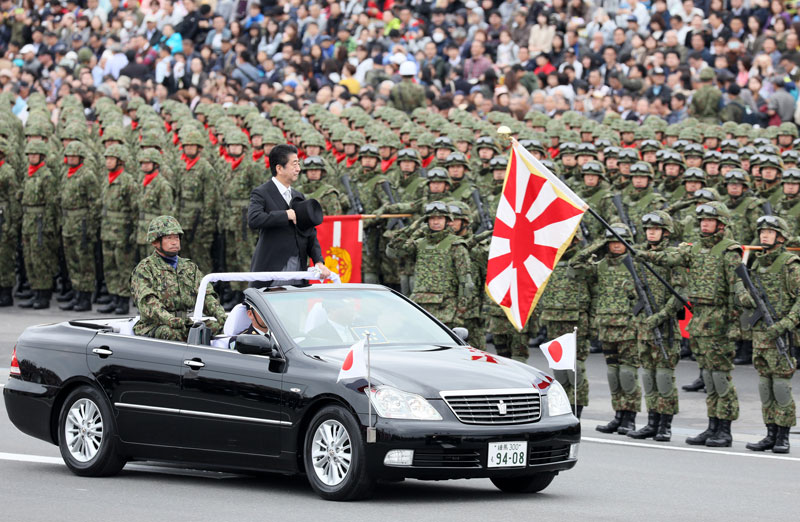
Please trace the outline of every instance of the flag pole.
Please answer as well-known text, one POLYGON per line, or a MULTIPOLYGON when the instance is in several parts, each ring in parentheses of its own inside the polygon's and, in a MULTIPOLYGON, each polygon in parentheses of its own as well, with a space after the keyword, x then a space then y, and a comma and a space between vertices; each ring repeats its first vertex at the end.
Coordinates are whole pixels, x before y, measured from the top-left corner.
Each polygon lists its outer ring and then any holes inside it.
POLYGON ((372 412, 371 395, 372 391, 371 382, 371 361, 370 338, 371 333, 367 332, 366 335, 367 357, 367 370, 368 392, 368 423, 366 437, 366 443, 375 443, 377 438, 376 433, 376 429, 372 424, 372 412))
POLYGON ((576 325, 573 330, 575 351, 574 368, 574 386, 573 384, 574 392, 574 413, 577 417, 577 407, 578 409, 577 400, 578 374, 577 371, 577 354, 578 350, 577 329, 578 329, 576 325))
MULTIPOLYGON (((640 258, 639 261, 642 265, 656 277, 659 282, 683 304, 683 306, 690 310, 692 309, 691 304, 681 295, 659 274, 655 270, 651 265, 644 260, 640 258)), ((622 243, 631 254, 636 255, 636 249, 623 238, 593 209, 587 206, 586 210, 594 217, 614 236, 616 240, 622 243)))

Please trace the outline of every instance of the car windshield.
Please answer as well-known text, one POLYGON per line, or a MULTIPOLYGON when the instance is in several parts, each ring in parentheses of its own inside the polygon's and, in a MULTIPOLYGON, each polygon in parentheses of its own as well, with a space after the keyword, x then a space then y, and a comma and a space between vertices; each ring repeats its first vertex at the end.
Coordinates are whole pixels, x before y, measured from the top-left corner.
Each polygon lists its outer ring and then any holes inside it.
POLYGON ((268 292, 265 297, 293 340, 302 348, 311 348, 331 346, 349 346, 369 333, 371 346, 377 348, 382 345, 403 344, 419 344, 452 345, 456 343, 449 333, 408 302, 391 292, 375 290, 326 290, 316 292, 268 292))

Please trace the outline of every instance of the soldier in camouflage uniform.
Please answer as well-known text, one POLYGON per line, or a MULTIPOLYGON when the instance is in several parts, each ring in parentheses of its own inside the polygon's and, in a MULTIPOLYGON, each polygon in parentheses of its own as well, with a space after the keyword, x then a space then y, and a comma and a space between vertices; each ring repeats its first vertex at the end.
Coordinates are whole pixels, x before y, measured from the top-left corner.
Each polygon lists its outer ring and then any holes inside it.
POLYGON ((476 174, 476 182, 481 189, 492 186, 492 178, 490 164, 491 161, 500 151, 494 139, 490 136, 480 136, 476 141, 474 148, 475 152, 472 156, 471 163, 471 171, 476 174))
POLYGON ((686 167, 680 154, 675 151, 666 151, 662 157, 663 173, 663 179, 658 191, 671 202, 678 199, 683 195, 684 189, 682 181, 682 175, 686 167))
MULTIPOLYGON (((446 168, 446 160, 450 153, 454 152, 456 150, 452 139, 446 136, 441 136, 436 138, 433 145, 434 153, 434 158, 431 164, 431 168, 436 167, 446 168)), ((477 146, 480 146, 480 140, 479 138, 477 146)))
POLYGON ((201 156, 205 141, 198 131, 191 131, 182 139, 183 147, 183 164, 176 177, 176 210, 179 220, 183 222, 185 232, 182 244, 182 250, 188 258, 192 259, 203 272, 210 272, 212 263, 210 251, 216 228, 220 192, 219 188, 221 181, 208 162, 201 156))
POLYGON ((789 429, 796 424, 796 408, 792 393, 791 382, 796 366, 796 360, 787 349, 792 346, 796 328, 800 320, 800 258, 785 249, 785 242, 789 234, 787 224, 783 219, 773 216, 762 216, 757 221, 760 244, 764 250, 757 253, 750 271, 754 284, 764 293, 763 297, 774 309, 773 326, 767 326, 762 318, 753 327, 753 364, 759 375, 759 393, 762 405, 762 416, 767 429, 767 436, 757 443, 746 445, 749 450, 762 451, 770 449, 775 453, 789 453, 789 429), (787 350, 788 357, 780 354, 776 344, 777 337, 783 337, 787 350))
POLYGON ((0 307, 5 307, 13 305, 12 289, 15 283, 15 271, 21 215, 19 200, 20 185, 18 181, 17 173, 10 159, 15 152, 13 145, 5 139, 0 138, 0 307))
POLYGON ((171 185, 163 175, 161 162, 165 160, 163 155, 155 149, 142 149, 137 157, 140 167, 141 188, 137 204, 138 216, 136 238, 139 260, 143 259, 149 255, 151 248, 147 242, 147 230, 151 221, 166 212, 172 212, 174 205, 174 192, 171 185))
POLYGON ((554 370, 554 376, 563 387, 569 398, 571 403, 575 403, 576 387, 577 381, 577 403, 573 404, 576 415, 580 418, 582 410, 589 402, 589 385, 586 373, 586 360, 589 354, 588 338, 589 334, 590 291, 585 271, 579 268, 570 267, 569 263, 580 248, 579 243, 582 238, 579 231, 573 239, 572 243, 565 251, 551 274, 546 287, 537 305, 539 323, 546 329, 547 338, 553 339, 565 334, 572 333, 577 327, 577 376, 570 370, 554 370))
MULTIPOLYGON (((585 164, 581 169, 583 180, 582 186, 577 187, 576 193, 592 208, 607 221, 617 214, 612 199, 613 195, 608 188, 608 179, 600 162, 593 161, 585 164)), ((586 235, 585 240, 590 241, 599 238, 603 232, 603 227, 597 219, 591 219, 584 222, 582 227, 586 235)))
POLYGON ((422 162, 419 154, 415 149, 407 148, 399 151, 397 155, 397 162, 399 169, 400 177, 398 181, 397 199, 401 202, 409 202, 417 200, 424 194, 427 177, 427 171, 421 168, 422 162))
POLYGON ((761 212, 761 200, 753 195, 750 189, 751 184, 749 175, 743 169, 734 169, 724 173, 724 179, 727 196, 721 200, 731 210, 732 227, 731 231, 735 239, 742 244, 749 244, 755 236, 755 221, 761 212))
POLYGON ((96 277, 94 255, 99 216, 97 210, 102 188, 96 172, 83 162, 92 154, 85 145, 79 141, 71 141, 64 149, 67 171, 62 180, 61 193, 62 237, 67 269, 74 292, 73 299, 60 306, 61 310, 84 311, 91 311, 91 299, 96 277))
POLYGON ((781 186, 782 163, 779 157, 775 155, 770 154, 763 157, 759 170, 762 181, 762 187, 759 192, 759 196, 767 202, 774 208, 778 206, 782 198, 783 194, 781 186))
POLYGON ((706 150, 703 160, 703 167, 702 167, 706 174, 706 186, 716 188, 722 183, 723 179, 720 172, 720 163, 722 159, 722 154, 715 150, 706 150))
MULTIPOLYGON (((631 165, 631 184, 623 191, 622 196, 625 204, 625 208, 629 222, 636 225, 640 224, 642 217, 653 210, 663 208, 666 204, 666 199, 654 190, 653 186, 655 176, 651 164, 643 161, 631 165)), ((638 243, 645 241, 645 231, 637 227, 634 232, 634 241, 638 243)))
MULTIPOLYGON (((638 384, 638 353, 636 347, 636 331, 631 320, 631 302, 628 297, 634 293, 629 273, 621 261, 626 254, 626 247, 607 230, 604 238, 574 256, 568 265, 574 269, 586 270, 592 301, 591 329, 599 335, 607 365, 607 375, 615 417, 609 423, 595 427, 600 432, 626 434, 635 429, 635 418, 641 403, 641 390, 638 384)), ((630 242, 632 235, 625 225, 617 223, 610 226, 621 236, 630 242)))
MULTIPOLYGON (((150 223, 147 236, 155 250, 152 254, 141 261, 135 268, 131 277, 133 295, 141 317, 134 327, 134 332, 139 335, 168 340, 185 342, 192 323, 190 316, 194 306, 198 290, 203 274, 192 261, 177 256, 181 249, 180 238, 184 233, 177 220, 171 216, 159 216, 150 223)), ((205 316, 213 317, 217 321, 209 321, 208 325, 213 335, 221 331, 225 321, 225 312, 218 302, 212 286, 208 284, 203 312, 205 316)))
POLYGON ((393 239, 387 246, 386 253, 389 257, 396 258, 401 254, 415 257, 414 290, 410 297, 445 325, 454 326, 464 314, 476 290, 471 273, 471 261, 466 242, 452 232, 448 225, 451 217, 448 207, 444 202, 432 202, 425 206, 425 217, 428 227, 422 237, 407 239, 403 241, 393 239))
POLYGON ((137 207, 140 191, 139 185, 131 174, 124 170, 127 153, 123 145, 111 145, 104 153, 108 177, 102 191, 101 201, 102 205, 100 231, 100 237, 102 244, 104 274, 111 300, 106 306, 97 310, 102 313, 115 313, 123 316, 129 312, 130 284, 130 274, 136 263, 136 250, 133 238, 138 216, 137 207))
POLYGON ((389 101, 390 106, 408 113, 419 107, 426 107, 425 89, 413 81, 416 72, 416 66, 412 61, 407 61, 400 65, 400 74, 402 78, 401 82, 393 87, 390 94, 389 101))
POLYGON ((687 289, 688 300, 693 306, 693 316, 688 328, 693 344, 692 351, 700 367, 707 392, 706 404, 709 421, 707 429, 694 437, 687 438, 686 442, 691 445, 704 445, 714 447, 726 447, 732 444, 731 422, 737 419, 739 414, 739 403, 737 393, 731 377, 735 350, 732 340, 739 338, 738 311, 735 300, 740 306, 747 301, 746 290, 733 271, 741 262, 742 248, 730 235, 728 229, 731 223, 730 212, 721 202, 715 201, 700 205, 695 209, 696 219, 700 222, 701 240, 691 245, 684 243, 674 250, 658 251, 637 251, 638 254, 655 263, 667 267, 683 266, 689 269, 687 289))
POLYGON ((674 192, 669 206, 666 210, 675 220, 680 220, 687 216, 691 216, 696 202, 694 196, 695 192, 705 187, 706 180, 706 176, 703 170, 699 168, 691 167, 685 170, 682 176, 683 182, 683 191, 679 198, 675 198, 678 191, 674 192))
POLYGON ((785 220, 791 236, 796 236, 800 231, 800 169, 788 169, 783 172, 782 177, 782 185, 783 197, 779 205, 775 210, 775 213, 785 220))
POLYGON ((303 161, 303 174, 306 180, 298 190, 304 194, 307 199, 315 199, 320 202, 324 215, 344 215, 349 209, 349 202, 346 195, 335 187, 327 182, 328 174, 325 163, 320 156, 308 156, 303 161))
MULTIPOLYGON (((639 359, 642 370, 642 379, 646 405, 648 413, 648 423, 638 430, 629 432, 628 436, 636 439, 653 438, 658 441, 670 441, 672 418, 679 411, 678 396, 674 372, 680 357, 679 345, 675 341, 677 327, 675 316, 683 307, 682 303, 648 272, 640 266, 637 271, 641 280, 648 285, 652 297, 653 315, 649 317, 640 314, 636 323, 639 359), (662 346, 658 346, 655 340, 654 328, 661 330, 662 346)), ((673 221, 665 211, 656 211, 644 215, 639 222, 645 233, 648 251, 662 251, 673 248, 668 245, 674 232, 673 221)), ((685 285, 680 271, 674 271, 658 266, 656 271, 679 292, 685 285)))
POLYGON ((689 109, 689 114, 703 122, 716 124, 719 120, 719 113, 721 107, 722 95, 721 90, 712 84, 715 77, 714 70, 709 67, 700 71, 699 78, 701 86, 693 95, 689 109))
POLYGON ((25 268, 34 294, 32 299, 18 303, 21 308, 49 309, 52 294, 53 280, 58 271, 58 261, 57 254, 59 241, 58 236, 59 217, 58 212, 59 193, 58 180, 46 165, 47 145, 43 140, 32 140, 25 146, 25 153, 28 159, 27 175, 24 179, 22 190, 22 243, 25 268))

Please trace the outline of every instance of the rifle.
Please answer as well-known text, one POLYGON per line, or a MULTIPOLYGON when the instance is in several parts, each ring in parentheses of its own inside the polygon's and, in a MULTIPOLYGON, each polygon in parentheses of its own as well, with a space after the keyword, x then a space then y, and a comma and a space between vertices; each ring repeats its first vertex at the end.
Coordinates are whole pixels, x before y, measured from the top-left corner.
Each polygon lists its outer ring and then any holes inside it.
MULTIPOLYGON (((630 254, 626 254, 622 261, 625 266, 631 274, 636 292, 638 297, 638 301, 633 310, 633 316, 638 315, 641 311, 645 312, 646 317, 651 317, 654 313, 651 302, 652 295, 647 284, 639 277, 630 254)), ((659 347, 665 360, 670 360, 664 347, 663 340, 663 335, 659 327, 657 325, 653 330, 655 344, 659 347)))
POLYGON ((635 242, 638 235, 637 230, 634 224, 631 222, 627 212, 621 199, 621 195, 618 193, 611 198, 616 208, 620 218, 622 221, 628 228, 631 232, 635 242))
POLYGON ((477 188, 474 188, 471 194, 472 199, 476 206, 480 221, 480 225, 476 232, 479 233, 489 230, 493 230, 493 224, 492 220, 484 206, 479 192, 477 188))
POLYGON ((766 200, 762 205, 762 210, 765 216, 772 216, 774 215, 773 210, 773 208, 770 202, 771 201, 766 200))
MULTIPOLYGON (((760 320, 763 320, 764 324, 770 327, 776 323, 774 319, 775 313, 773 307, 769 302, 762 288, 757 289, 750 277, 748 269, 746 265, 742 262, 735 270, 736 275, 743 281, 744 285, 756 304, 756 311, 752 316, 750 320, 751 326, 760 320)), ((780 354, 783 355, 791 367, 791 361, 787 349, 787 345, 783 337, 779 336, 775 341, 780 354)))
POLYGON ((581 219, 580 225, 581 233, 583 238, 580 243, 581 247, 585 247, 589 245, 591 236, 590 232, 587 226, 583 222, 581 219))
POLYGON ((347 193, 351 208, 351 213, 358 214, 364 214, 365 210, 363 204, 357 194, 354 193, 351 186, 350 179, 349 175, 343 174, 341 177, 341 181, 347 193))
MULTIPOLYGON (((405 219, 399 218, 391 218, 387 225, 387 230, 393 230, 407 226, 405 219)), ((390 184, 388 180, 383 180, 380 184, 383 190, 386 194, 389 200, 390 204, 395 205, 396 203, 390 184)))

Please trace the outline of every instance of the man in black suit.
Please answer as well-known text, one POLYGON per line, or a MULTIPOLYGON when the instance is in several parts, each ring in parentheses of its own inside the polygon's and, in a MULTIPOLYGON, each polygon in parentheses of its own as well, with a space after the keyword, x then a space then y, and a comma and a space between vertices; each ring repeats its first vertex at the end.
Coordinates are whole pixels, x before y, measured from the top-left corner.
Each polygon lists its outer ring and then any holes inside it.
MULTIPOLYGON (((325 267, 315 228, 299 219, 295 209, 306 200, 301 193, 290 187, 297 180, 301 169, 296 147, 289 145, 276 145, 269 154, 270 169, 274 178, 252 190, 248 212, 248 224, 251 229, 259 231, 259 237, 251 265, 251 271, 306 271, 309 256, 324 278, 330 277, 330 271, 325 267)), ((269 286, 268 284, 258 283, 253 286, 269 286)))

